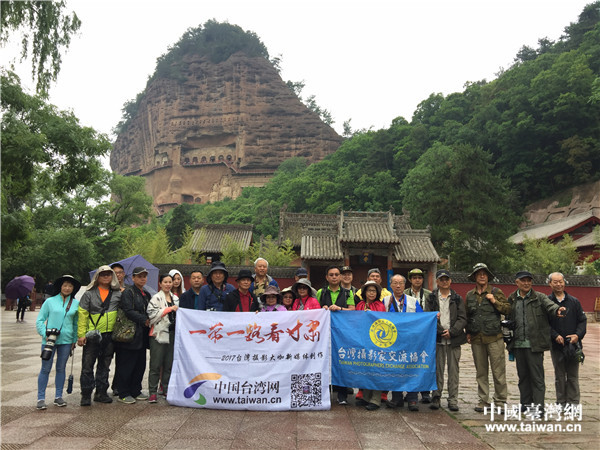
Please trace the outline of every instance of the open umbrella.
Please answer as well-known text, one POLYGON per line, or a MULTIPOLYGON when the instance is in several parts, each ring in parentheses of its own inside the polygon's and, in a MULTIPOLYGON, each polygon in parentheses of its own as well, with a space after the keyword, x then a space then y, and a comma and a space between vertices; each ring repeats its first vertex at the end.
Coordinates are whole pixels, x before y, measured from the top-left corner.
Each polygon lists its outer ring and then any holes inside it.
POLYGON ((24 275, 13 278, 6 286, 5 291, 6 297, 10 299, 17 299, 24 296, 28 295, 32 290, 35 284, 35 280, 30 276, 24 275))

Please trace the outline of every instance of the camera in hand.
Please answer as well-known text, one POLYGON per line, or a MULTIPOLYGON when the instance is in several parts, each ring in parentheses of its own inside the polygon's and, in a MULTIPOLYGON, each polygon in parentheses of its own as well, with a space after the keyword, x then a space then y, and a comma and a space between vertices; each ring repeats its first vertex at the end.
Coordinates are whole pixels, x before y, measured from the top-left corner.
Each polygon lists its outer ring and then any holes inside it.
POLYGON ((514 337, 514 331, 516 327, 516 323, 514 321, 505 319, 501 321, 503 339, 504 341, 507 345, 511 343, 514 337))
POLYGON ((101 333, 97 329, 93 329, 93 330, 88 331, 85 336, 86 338, 86 343, 95 344, 100 343, 102 339, 102 337, 101 333))
POLYGON ((56 340, 60 333, 60 329, 52 328, 46 330, 46 342, 42 350, 41 357, 44 360, 49 360, 52 356, 54 348, 55 348, 56 340))

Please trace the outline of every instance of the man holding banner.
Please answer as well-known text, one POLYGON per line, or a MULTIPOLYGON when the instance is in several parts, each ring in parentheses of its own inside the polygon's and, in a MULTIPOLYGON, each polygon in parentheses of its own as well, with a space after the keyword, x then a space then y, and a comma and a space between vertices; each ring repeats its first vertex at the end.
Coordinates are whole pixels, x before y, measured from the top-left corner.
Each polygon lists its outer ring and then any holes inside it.
POLYGON ((427 311, 439 311, 439 317, 437 322, 436 365, 437 390, 433 391, 433 399, 430 408, 436 410, 440 408, 441 393, 443 388, 444 370, 447 363, 448 370, 448 408, 452 411, 458 411, 459 363, 461 355, 461 346, 467 342, 466 335, 464 329, 467 323, 466 310, 462 297, 450 289, 451 283, 451 278, 448 270, 443 269, 437 271, 436 276, 438 287, 429 296, 427 300, 427 311))
MULTIPOLYGON (((406 295, 404 291, 406 283, 406 279, 400 274, 396 274, 391 277, 390 281, 390 285, 392 289, 392 294, 384 298, 384 304, 387 312, 410 313, 424 311, 417 298, 406 295)), ((391 408, 400 407, 404 407, 404 399, 403 392, 392 391, 392 400, 387 402, 387 406, 391 408)), ((413 392, 407 392, 406 399, 408 403, 408 409, 414 412, 418 411, 418 391, 413 392)))

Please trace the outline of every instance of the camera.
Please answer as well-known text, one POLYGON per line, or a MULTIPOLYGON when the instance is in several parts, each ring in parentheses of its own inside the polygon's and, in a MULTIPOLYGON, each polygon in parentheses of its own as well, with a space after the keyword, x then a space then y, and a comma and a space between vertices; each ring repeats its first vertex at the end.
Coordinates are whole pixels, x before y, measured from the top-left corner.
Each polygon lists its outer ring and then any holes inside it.
POLYGON ((60 333, 60 329, 52 328, 46 330, 46 342, 42 350, 41 357, 44 360, 49 360, 52 356, 53 352, 56 342, 56 340, 60 333))
POLYGON ((514 337, 514 329, 516 328, 516 324, 515 322, 511 320, 506 319, 501 321, 503 339, 504 341, 507 345, 511 343, 514 337))
POLYGON ((100 343, 102 339, 102 335, 101 334, 97 329, 93 329, 93 330, 88 331, 85 336, 86 340, 86 343, 95 344, 96 344, 100 343))

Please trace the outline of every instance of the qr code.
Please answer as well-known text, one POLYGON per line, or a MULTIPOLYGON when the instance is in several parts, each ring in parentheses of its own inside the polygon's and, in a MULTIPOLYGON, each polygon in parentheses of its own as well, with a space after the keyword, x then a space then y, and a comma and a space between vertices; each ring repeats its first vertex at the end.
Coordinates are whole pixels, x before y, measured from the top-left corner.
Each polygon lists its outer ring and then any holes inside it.
POLYGON ((291 374, 291 408, 296 408, 316 406, 320 406, 322 403, 322 391, 321 373, 311 373, 307 374, 291 374))

